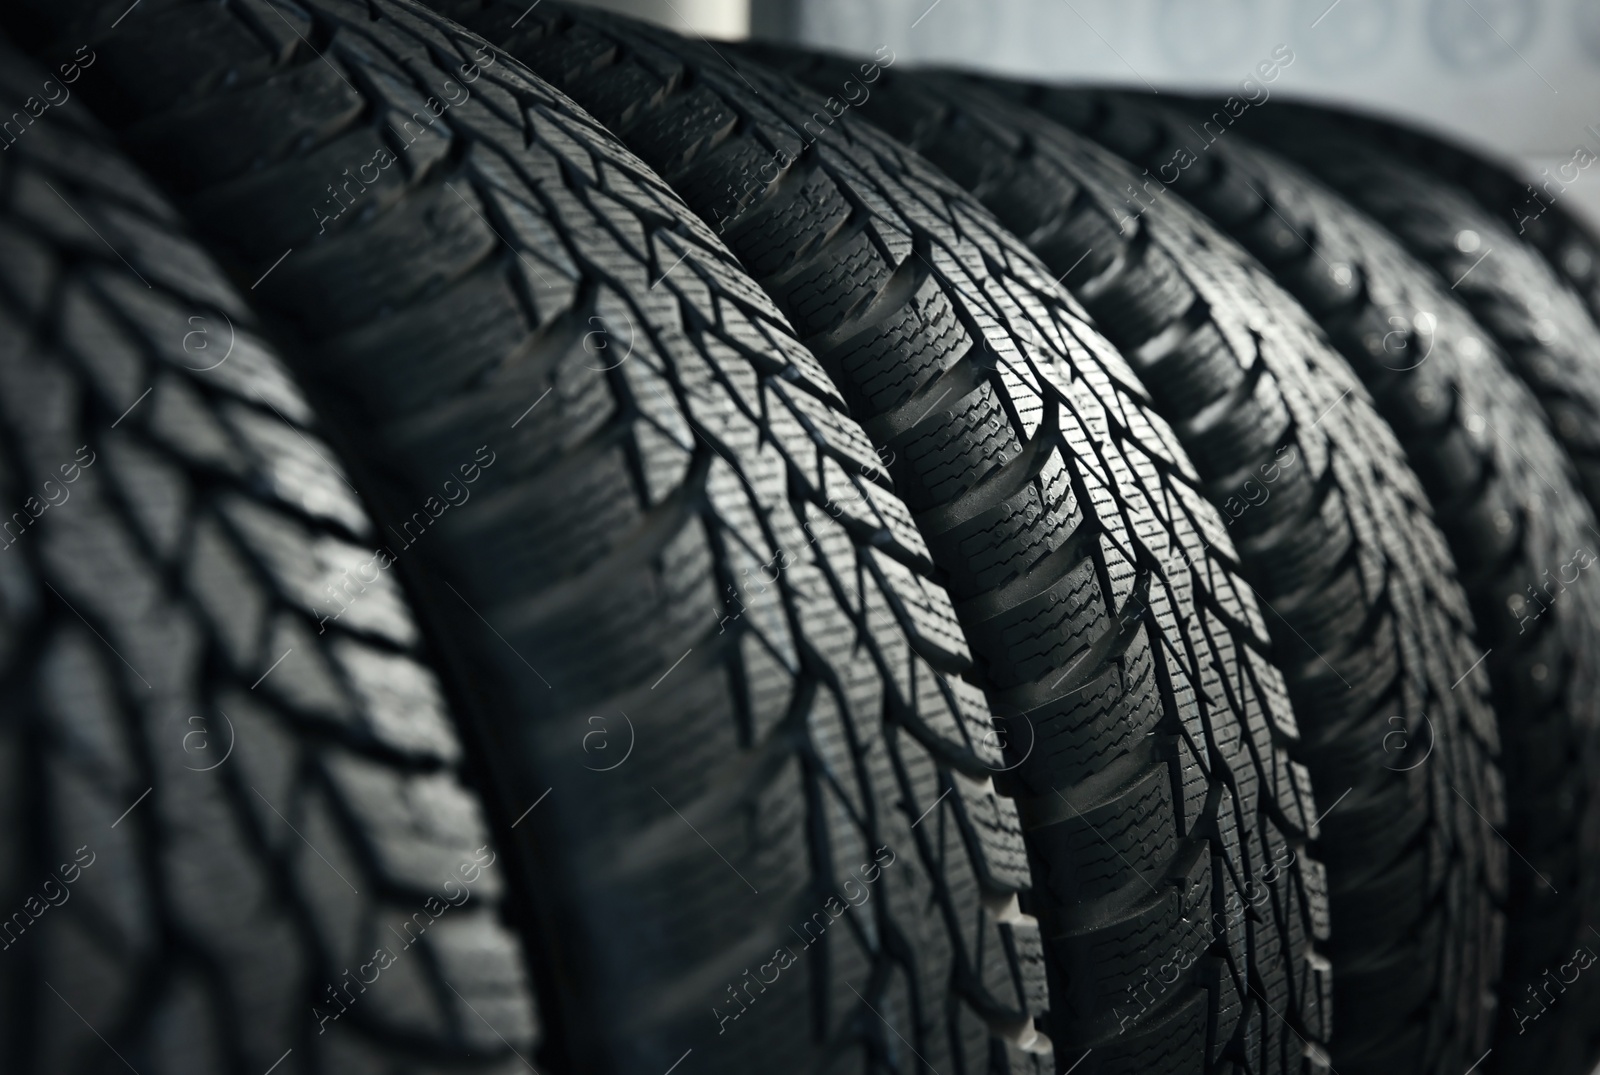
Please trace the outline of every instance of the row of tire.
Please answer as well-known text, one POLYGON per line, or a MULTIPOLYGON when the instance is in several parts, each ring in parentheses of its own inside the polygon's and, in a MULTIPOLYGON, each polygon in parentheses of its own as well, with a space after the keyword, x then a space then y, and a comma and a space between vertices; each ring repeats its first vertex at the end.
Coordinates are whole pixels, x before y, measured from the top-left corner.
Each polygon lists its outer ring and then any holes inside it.
POLYGON ((1426 136, 1328 110, 1029 85, 757 44, 713 44, 550 0, 144 0, 19 0, 1 12, 3 97, 18 103, 0 137, 0 1069, 21 1072, 750 1072, 1582 1072, 1600 1050, 1600 796, 1600 584, 1594 580, 1600 479, 1600 243, 1503 169, 1426 136))

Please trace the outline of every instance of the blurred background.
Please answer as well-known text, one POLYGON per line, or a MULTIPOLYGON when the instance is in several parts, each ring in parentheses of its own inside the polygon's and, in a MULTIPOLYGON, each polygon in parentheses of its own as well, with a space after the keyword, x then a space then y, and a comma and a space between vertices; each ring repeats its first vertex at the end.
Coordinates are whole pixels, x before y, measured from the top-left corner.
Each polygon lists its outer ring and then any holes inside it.
MULTIPOLYGON (((1392 114, 1519 162, 1536 177, 1574 159, 1576 149, 1600 156, 1600 0, 599 0, 602 6, 714 39, 754 36, 866 55, 886 45, 900 62, 942 63, 1026 76, 1154 88, 1221 92, 1237 86, 1282 43, 1295 59, 1268 88, 1275 96, 1304 97, 1392 114)), ((1566 206, 1600 225, 1600 167, 1583 169, 1559 196, 1566 206)))

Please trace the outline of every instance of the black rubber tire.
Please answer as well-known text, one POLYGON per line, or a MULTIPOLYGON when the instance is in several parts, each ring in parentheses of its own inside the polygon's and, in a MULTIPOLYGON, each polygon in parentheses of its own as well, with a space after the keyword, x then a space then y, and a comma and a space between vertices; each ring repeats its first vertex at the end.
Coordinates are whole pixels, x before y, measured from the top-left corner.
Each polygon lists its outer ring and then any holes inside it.
POLYGON ((1516 234, 1504 217, 1486 210, 1463 189, 1406 160, 1378 141, 1364 125, 1347 123, 1341 116, 1306 107, 1280 107, 1275 102, 1243 118, 1241 130, 1301 165, 1391 231, 1411 252, 1452 285, 1451 289, 1501 345, 1513 370, 1531 387, 1546 412, 1552 429, 1574 462, 1592 508, 1600 514, 1600 330, 1585 303, 1540 254, 1516 234), (1457 238, 1464 230, 1474 234, 1463 242, 1471 250, 1458 249, 1457 238))
POLYGON ((924 546, 866 439, 812 359, 715 237, 591 119, 506 57, 414 3, 310 0, 297 8, 250 0, 141 6, 113 27, 117 12, 88 2, 26 4, 33 47, 52 57, 89 41, 104 65, 82 91, 189 215, 316 379, 320 407, 339 416, 392 534, 419 530, 395 555, 441 639, 498 788, 501 838, 530 864, 522 927, 538 937, 534 967, 548 1032, 541 1067, 659 1075, 693 1053, 693 1071, 747 1072, 777 1056, 794 1066, 988 1071, 992 1053, 1049 1062, 1048 1044, 1031 1029, 1045 991, 1037 925, 1017 904, 1029 878, 1014 806, 990 782, 1002 763, 983 694, 960 678, 972 661, 924 546), (443 483, 475 459, 492 467, 468 508, 443 483), (320 194, 344 166, 353 213, 320 194))
MULTIPOLYGON (((1362 131, 1304 108, 1281 112, 1268 108, 1244 129, 1298 162, 1388 228, 1472 312, 1537 399, 1557 440, 1575 467, 1592 512, 1600 510, 1600 333, 1581 301, 1538 253, 1464 192, 1384 150, 1362 131)), ((1563 997, 1540 984, 1547 969, 1571 961, 1574 948, 1593 945, 1600 916, 1600 737, 1596 733, 1595 650, 1590 646, 1573 689, 1584 703, 1579 732, 1537 743, 1520 782, 1537 796, 1516 805, 1508 841, 1517 853, 1512 876, 1522 908, 1510 944, 1494 1061, 1504 1073, 1546 1069, 1559 1075, 1589 1071, 1600 1051, 1600 981, 1582 980, 1563 997)), ((1561 575, 1575 549, 1533 566, 1522 582, 1533 601, 1512 594, 1497 615, 1517 621, 1545 607, 1532 585, 1561 575)), ((1591 559, 1600 548, 1600 534, 1587 524, 1580 540, 1591 559)), ((1600 581, 1583 586, 1585 601, 1600 600, 1600 581)), ((1508 430, 1521 447, 1522 430, 1508 430)))
MULTIPOLYGON (((1503 896, 1503 851, 1473 805, 1497 821, 1503 811, 1492 715, 1477 681, 1451 689, 1481 655, 1451 558, 1405 456, 1352 372, 1300 310, 1245 254, 1185 207, 1161 202, 1128 217, 1115 195, 1135 174, 1105 151, 979 86, 947 75, 886 74, 862 109, 977 195, 1061 277, 1151 386, 1157 408, 1192 454, 1210 498, 1230 516, 1243 574, 1272 613, 1266 622, 1305 735, 1294 755, 1311 769, 1323 829, 1314 849, 1328 868, 1334 932, 1326 949, 1334 967, 1331 1065, 1338 1071, 1380 1043, 1401 1070, 1431 1070, 1470 1050, 1476 1008, 1498 975, 1498 902, 1503 896), (1436 723, 1445 756, 1435 774, 1403 773, 1381 764, 1390 714, 1420 730, 1424 713, 1436 723), (1410 990, 1376 991, 1371 981, 1407 970, 1410 990), (1278 466, 1286 447, 1299 467, 1278 466)), ((788 62, 817 84, 839 81, 843 62, 797 55, 788 62)))
POLYGON ((1314 950, 1325 926, 1321 867, 1300 853, 1310 820, 1306 775, 1284 755, 1296 732, 1278 671, 1262 658, 1268 639, 1217 515, 1199 496, 1191 467, 1128 369, 1030 255, 988 213, 918 158, 860 121, 788 81, 725 51, 622 20, 542 3, 444 5, 572 95, 656 167, 725 238, 793 322, 881 449, 944 574, 997 714, 1012 721, 1009 747, 1038 885, 1031 899, 1045 925, 1052 973, 1051 1032, 1060 1066, 1087 1072, 1189 1071, 1225 1056, 1246 1071, 1276 1072, 1313 1066, 1317 1051, 1285 1028, 1284 1014, 1314 1043, 1325 1033, 1326 962, 1314 950), (1245 924, 1239 892, 1255 902, 1245 924), (754 179, 770 161, 777 177, 754 179))
POLYGON ((1592 318, 1600 323, 1600 232, 1581 215, 1567 210, 1559 167, 1553 177, 1547 168, 1541 176, 1520 172, 1516 164, 1493 158, 1448 138, 1371 115, 1323 106, 1286 103, 1282 107, 1285 118, 1300 113, 1314 123, 1335 122, 1392 153, 1470 193, 1481 206, 1524 241, 1538 249, 1549 264, 1582 299, 1592 318))
MULTIPOLYGON (((359 612, 318 631, 319 586, 342 566, 362 561, 376 530, 294 379, 258 333, 245 302, 185 232, 167 202, 115 152, 73 99, 24 128, 0 160, 0 562, 0 974, 0 1069, 13 1074, 136 1070, 143 1074, 384 1071, 510 1073, 539 1032, 520 943, 500 921, 506 883, 479 792, 464 778, 462 744, 404 594, 385 576, 359 612)), ((63 84, 0 41, 0 92, 8 102, 62 96, 63 84)), ((100 56, 69 82, 101 76, 100 56)))
POLYGON ((1505 987, 1501 991, 1501 1031, 1479 1049, 1495 1049, 1485 1067, 1510 1072, 1553 1069, 1555 1029, 1549 1022, 1507 1035, 1510 1019, 1531 1009, 1523 990, 1552 962, 1568 959, 1582 907, 1583 881, 1574 871, 1573 853, 1594 821, 1593 767, 1600 725, 1600 587, 1573 587, 1547 610, 1524 600, 1521 590, 1596 542, 1595 517, 1533 394, 1511 371, 1499 347, 1435 273, 1374 222, 1298 168, 1234 133, 1200 148, 1187 115, 1142 97, 1066 92, 1051 95, 1077 111, 1079 128, 1151 170, 1187 147, 1198 163, 1181 171, 1173 189, 1205 212, 1261 259, 1308 308, 1361 375, 1416 465, 1456 557, 1478 622, 1500 724, 1508 804, 1507 841, 1530 859, 1511 858, 1505 987))

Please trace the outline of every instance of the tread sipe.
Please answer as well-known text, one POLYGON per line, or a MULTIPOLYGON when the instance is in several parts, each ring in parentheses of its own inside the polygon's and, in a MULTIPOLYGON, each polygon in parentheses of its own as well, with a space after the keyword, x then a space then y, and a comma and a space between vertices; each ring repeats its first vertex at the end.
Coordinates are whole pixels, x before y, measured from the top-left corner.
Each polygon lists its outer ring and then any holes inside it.
MULTIPOLYGON (((1324 949, 1334 968, 1330 1065, 1337 1071, 1371 1048, 1410 1062, 1469 1065, 1478 1005, 1495 980, 1504 850, 1477 811, 1497 822, 1503 810, 1492 715, 1473 664, 1482 655, 1451 558, 1404 454, 1356 378, 1301 310, 1238 248, 1175 199, 1125 204, 1119 192, 1136 177, 1126 163, 971 80, 896 71, 883 78, 862 110, 977 195, 1059 275, 1150 387, 1155 406, 1193 458, 1206 495, 1228 516, 1242 575, 1266 609, 1272 659, 1284 671, 1303 734, 1290 753, 1311 770, 1321 830, 1312 850, 1327 865, 1333 934, 1324 949), (1401 771, 1382 750, 1394 718, 1421 734, 1425 715, 1439 735, 1432 770, 1401 771), (1402 970, 1410 988, 1392 988, 1402 970)), ((814 85, 838 80, 843 62, 795 57, 814 85)))
MULTIPOLYGON (((1049 1067, 1049 1042, 1033 1029, 1045 990, 1038 925, 1018 904, 1030 881, 1014 803, 992 786, 1004 764, 970 653, 923 543, 872 447, 810 355, 713 234, 591 118, 484 41, 411 2, 146 2, 123 18, 97 3, 50 1, 6 11, 52 59, 88 41, 101 59, 83 94, 172 195, 298 359, 379 499, 380 543, 422 596, 495 790, 501 839, 528 871, 517 923, 528 934, 546 1032, 539 1068, 589 1072, 750 1072, 779 1056, 797 1068, 952 1073, 1049 1067)), ((341 616, 355 616, 371 599, 357 593, 341 616)))
MULTIPOLYGON (((1034 259, 990 215, 927 164, 848 112, 735 54, 616 18, 542 2, 538 7, 462 1, 442 5, 573 96, 654 166, 721 235, 793 323, 884 456, 951 594, 982 685, 1007 731, 1007 787, 1016 788, 1037 886, 1027 899, 1040 918, 1052 974, 1049 1025, 1059 1067, 1092 1072, 1191 1071, 1206 1065, 1267 1073, 1317 1067, 1326 1026, 1327 963, 1316 951, 1326 921, 1321 868, 1303 846, 1314 831, 1305 772, 1286 757, 1296 732, 1280 673, 1265 657, 1269 639, 1217 513, 1203 501, 1193 469, 1132 373, 1034 259)), ((875 82, 890 56, 861 75, 875 82)))
MULTIPOLYGON (((188 236, 169 204, 114 151, 75 100, 65 100, 0 156, 0 682, 0 1069, 12 1074, 136 1070, 143 1075, 345 1072, 510 1073, 540 1034, 522 951, 502 920, 509 868, 490 835, 481 795, 466 778, 453 713, 401 588, 385 575, 353 613, 319 631, 324 584, 366 559, 377 530, 307 400, 234 288, 188 236)), ((0 41, 0 93, 13 102, 40 92, 47 74, 0 41)), ((73 82, 100 76, 101 54, 73 82)))

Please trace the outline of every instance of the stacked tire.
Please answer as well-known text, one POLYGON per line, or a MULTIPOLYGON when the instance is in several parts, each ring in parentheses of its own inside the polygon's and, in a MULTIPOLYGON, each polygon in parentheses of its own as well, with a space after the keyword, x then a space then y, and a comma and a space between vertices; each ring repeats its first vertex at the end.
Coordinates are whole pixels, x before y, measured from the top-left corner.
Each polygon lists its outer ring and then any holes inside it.
POLYGON ((1439 153, 1477 194, 1371 145, 1416 143, 1341 113, 1269 108, 1205 146, 1186 143, 1211 103, 1001 82, 762 45, 720 46, 552 0, 166 0, 21 0, 0 13, 0 83, 21 106, 0 133, 0 912, 0 1069, 21 1072, 642 1072, 1212 1073, 1582 1071, 1600 1054, 1588 935, 1600 924, 1600 611, 1591 420, 1600 416, 1600 339, 1573 266, 1495 223, 1493 166, 1439 153), (1507 253, 1456 279, 1472 237, 1507 253))

